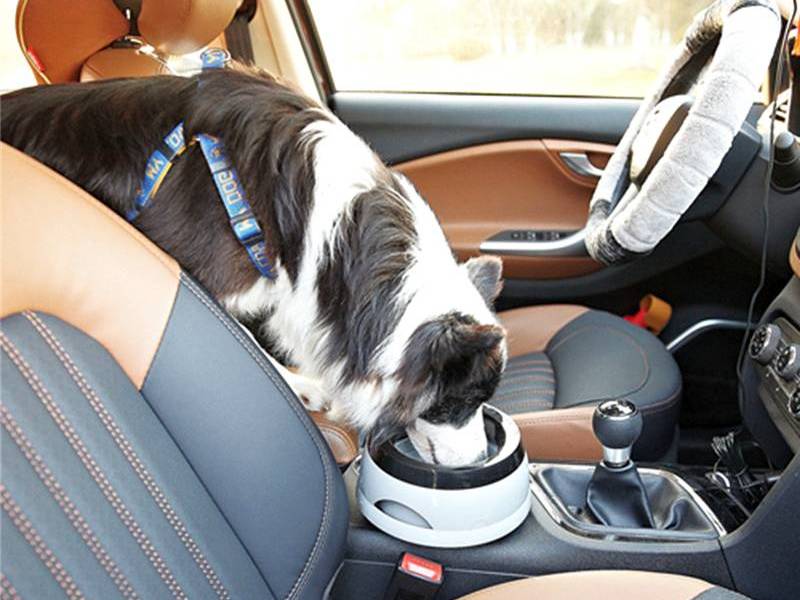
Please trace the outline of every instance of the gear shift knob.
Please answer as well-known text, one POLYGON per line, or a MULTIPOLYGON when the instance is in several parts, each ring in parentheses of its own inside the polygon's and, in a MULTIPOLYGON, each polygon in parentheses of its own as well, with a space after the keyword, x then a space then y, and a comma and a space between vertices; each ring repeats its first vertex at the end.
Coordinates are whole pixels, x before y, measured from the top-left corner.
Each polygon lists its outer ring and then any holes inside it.
POLYGON ((593 415, 592 423, 594 434, 603 447, 603 462, 610 467, 620 467, 628 464, 630 460, 631 448, 641 434, 643 423, 642 417, 636 406, 630 401, 618 399, 605 400, 597 406, 593 415))

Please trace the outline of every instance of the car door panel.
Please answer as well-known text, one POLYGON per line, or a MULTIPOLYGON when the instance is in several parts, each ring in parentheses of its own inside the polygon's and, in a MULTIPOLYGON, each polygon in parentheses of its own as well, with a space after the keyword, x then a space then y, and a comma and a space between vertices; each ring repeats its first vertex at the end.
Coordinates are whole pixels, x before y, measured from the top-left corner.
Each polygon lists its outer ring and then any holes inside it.
MULTIPOLYGON (((519 140, 476 145, 461 149, 442 152, 396 165, 397 169, 410 178, 437 214, 452 248, 461 261, 478 255, 480 243, 503 231, 525 230, 571 232, 581 229, 586 222, 589 201, 597 179, 576 174, 566 166, 560 154, 566 152, 586 157, 594 167, 603 168, 613 150, 613 146, 595 143, 547 140, 519 140)), ((548 279, 579 276, 598 270, 600 265, 588 257, 539 257, 503 256, 506 277, 548 279)))

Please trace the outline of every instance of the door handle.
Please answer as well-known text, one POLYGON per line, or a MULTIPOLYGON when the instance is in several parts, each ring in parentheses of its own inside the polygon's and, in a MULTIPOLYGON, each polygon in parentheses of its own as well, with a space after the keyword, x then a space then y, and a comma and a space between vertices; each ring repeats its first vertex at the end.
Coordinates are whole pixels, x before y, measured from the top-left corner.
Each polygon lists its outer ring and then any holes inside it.
POLYGON ((480 246, 480 252, 487 254, 534 257, 584 257, 588 255, 585 243, 585 229, 570 233, 556 240, 548 241, 542 241, 516 240, 512 238, 511 232, 503 231, 482 242, 480 246))
POLYGON ((585 152, 560 152, 559 155, 564 164, 574 173, 580 176, 598 178, 603 175, 603 170, 592 164, 588 156, 585 152))

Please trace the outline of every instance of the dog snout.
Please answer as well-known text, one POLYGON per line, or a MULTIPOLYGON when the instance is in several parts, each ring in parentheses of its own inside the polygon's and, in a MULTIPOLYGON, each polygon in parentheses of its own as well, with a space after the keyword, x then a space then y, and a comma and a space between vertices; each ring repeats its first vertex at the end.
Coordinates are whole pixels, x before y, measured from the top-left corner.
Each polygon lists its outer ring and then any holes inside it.
POLYGON ((406 429, 410 440, 422 459, 428 462, 450 467, 460 467, 474 464, 486 459, 488 452, 488 442, 485 430, 483 426, 482 411, 478 411, 468 422, 459 426, 432 423, 420 418, 406 429))

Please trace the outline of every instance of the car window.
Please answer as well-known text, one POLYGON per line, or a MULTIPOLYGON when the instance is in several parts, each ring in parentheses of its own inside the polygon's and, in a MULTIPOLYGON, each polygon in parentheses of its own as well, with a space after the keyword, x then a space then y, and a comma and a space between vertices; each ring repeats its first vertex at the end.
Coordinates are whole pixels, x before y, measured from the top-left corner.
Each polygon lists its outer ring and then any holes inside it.
POLYGON ((34 76, 18 44, 15 29, 15 20, 16 2, 0 2, 0 43, 0 93, 37 84, 34 76))
POLYGON ((706 0, 338 0, 307 0, 324 50, 337 90, 370 91, 485 93, 641 97, 646 93, 694 15, 708 4, 706 0))

